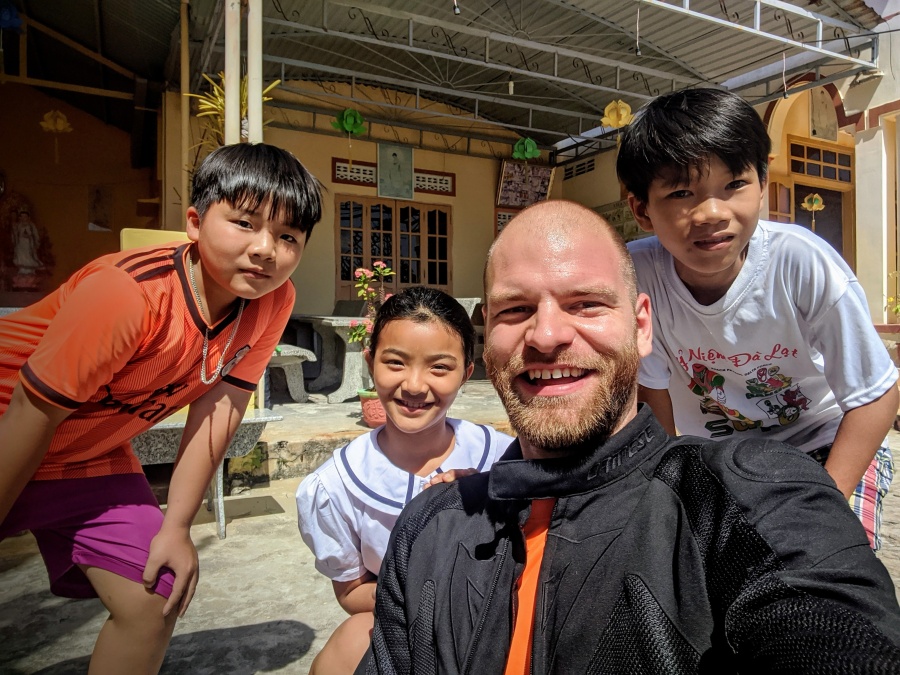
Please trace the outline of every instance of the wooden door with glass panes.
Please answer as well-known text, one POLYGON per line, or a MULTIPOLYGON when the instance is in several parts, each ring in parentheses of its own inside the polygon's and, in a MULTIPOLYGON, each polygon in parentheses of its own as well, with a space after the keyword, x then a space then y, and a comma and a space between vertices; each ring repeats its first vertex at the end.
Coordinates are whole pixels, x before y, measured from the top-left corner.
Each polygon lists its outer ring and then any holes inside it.
POLYGON ((396 272, 385 283, 385 289, 389 292, 415 285, 431 286, 449 292, 452 280, 451 262, 449 258, 451 234, 451 208, 446 206, 416 203, 408 201, 350 196, 337 196, 336 201, 336 241, 337 251, 336 300, 353 300, 357 298, 354 272, 359 267, 372 268, 374 261, 382 261, 396 272))

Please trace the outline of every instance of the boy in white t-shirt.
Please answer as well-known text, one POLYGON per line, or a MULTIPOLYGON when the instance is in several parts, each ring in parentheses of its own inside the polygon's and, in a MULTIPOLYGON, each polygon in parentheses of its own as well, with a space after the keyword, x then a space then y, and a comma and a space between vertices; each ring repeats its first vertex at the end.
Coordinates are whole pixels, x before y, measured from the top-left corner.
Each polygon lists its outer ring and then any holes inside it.
POLYGON ((622 136, 616 171, 629 193, 629 203, 640 227, 656 236, 630 243, 641 291, 650 295, 653 309, 653 352, 641 362, 639 394, 668 431, 710 437, 757 435, 792 444, 822 463, 861 520, 874 549, 880 548, 881 500, 887 492, 894 470, 885 437, 898 411, 897 372, 874 329, 862 288, 851 270, 829 244, 805 228, 758 220, 765 196, 770 141, 764 124, 750 105, 735 94, 715 89, 692 89, 661 96, 642 107, 622 136))

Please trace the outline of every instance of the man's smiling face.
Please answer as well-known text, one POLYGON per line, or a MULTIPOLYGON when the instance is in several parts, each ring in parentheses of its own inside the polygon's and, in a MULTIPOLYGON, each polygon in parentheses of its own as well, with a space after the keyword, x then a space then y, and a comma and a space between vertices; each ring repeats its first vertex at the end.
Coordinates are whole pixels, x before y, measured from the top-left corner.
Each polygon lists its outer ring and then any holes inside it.
POLYGON ((485 361, 491 378, 522 441, 523 451, 534 457, 557 455, 586 440, 601 440, 621 428, 635 414, 635 396, 639 358, 650 351, 649 302, 643 294, 633 301, 633 292, 623 274, 622 253, 591 211, 565 203, 549 203, 523 213, 501 236, 492 253, 487 274, 485 346, 485 361))

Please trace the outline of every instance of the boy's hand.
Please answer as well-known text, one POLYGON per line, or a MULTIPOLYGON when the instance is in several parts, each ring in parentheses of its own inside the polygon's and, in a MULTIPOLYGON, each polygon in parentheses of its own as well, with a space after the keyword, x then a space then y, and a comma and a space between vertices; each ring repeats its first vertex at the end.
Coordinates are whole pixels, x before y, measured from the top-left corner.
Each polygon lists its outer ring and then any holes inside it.
POLYGON ((469 468, 467 469, 452 469, 438 474, 433 477, 423 486, 423 490, 440 483, 453 482, 465 476, 472 475, 478 473, 477 469, 473 468, 469 468))
POLYGON ((161 567, 165 566, 172 570, 175 576, 172 592, 163 610, 163 615, 167 616, 177 605, 179 617, 183 617, 193 597, 199 577, 199 561, 197 552, 190 537, 189 529, 177 528, 168 528, 164 526, 151 542, 147 563, 143 572, 143 583, 148 589, 155 583, 161 567))

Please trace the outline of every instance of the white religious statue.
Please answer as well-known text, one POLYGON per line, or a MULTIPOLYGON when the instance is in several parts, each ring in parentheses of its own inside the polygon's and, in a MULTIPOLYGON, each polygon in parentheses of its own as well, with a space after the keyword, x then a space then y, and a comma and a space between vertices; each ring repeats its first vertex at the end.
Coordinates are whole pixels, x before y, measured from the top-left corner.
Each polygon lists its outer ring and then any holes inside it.
POLYGON ((11 230, 13 249, 13 266, 17 268, 19 274, 30 275, 45 267, 38 254, 40 246, 40 233, 31 218, 30 210, 24 206, 17 209, 11 230))

